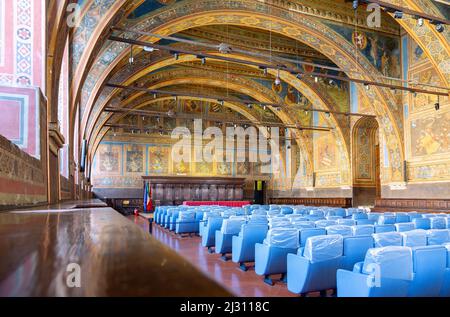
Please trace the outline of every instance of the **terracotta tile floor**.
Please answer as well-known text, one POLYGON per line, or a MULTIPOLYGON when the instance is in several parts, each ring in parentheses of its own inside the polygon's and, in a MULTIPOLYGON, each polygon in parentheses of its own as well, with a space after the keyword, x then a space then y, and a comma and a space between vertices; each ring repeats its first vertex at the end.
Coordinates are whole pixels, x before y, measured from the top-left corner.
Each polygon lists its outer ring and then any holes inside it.
MULTIPOLYGON (((201 240, 199 236, 185 237, 180 237, 169 231, 153 224, 153 236, 174 250, 181 255, 207 275, 225 287, 231 292, 237 296, 244 297, 293 297, 298 296, 288 291, 286 284, 276 280, 274 287, 266 284, 265 284, 262 277, 255 274, 252 266, 246 273, 239 269, 237 264, 231 261, 224 262, 220 259, 220 255, 208 253, 207 249, 201 246, 201 240)), ((128 216, 129 219, 148 232, 148 221, 142 217, 138 216, 128 216)))

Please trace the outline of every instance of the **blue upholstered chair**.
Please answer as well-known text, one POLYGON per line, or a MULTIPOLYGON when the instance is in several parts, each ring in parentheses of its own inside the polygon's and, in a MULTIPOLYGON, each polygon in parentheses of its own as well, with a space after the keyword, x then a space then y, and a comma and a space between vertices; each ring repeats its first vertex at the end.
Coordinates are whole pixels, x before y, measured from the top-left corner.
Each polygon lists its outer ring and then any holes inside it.
POLYGON ((310 237, 322 235, 326 235, 326 229, 324 228, 301 228, 299 231, 299 243, 301 247, 304 247, 306 243, 308 238, 310 237))
POLYGON ((280 208, 281 212, 281 214, 290 215, 288 214, 293 214, 293 208, 288 206, 284 206, 280 208))
POLYGON ((450 231, 447 229, 430 229, 432 230, 427 230, 427 244, 430 245, 440 245, 448 243, 450 243, 450 231))
POLYGON ((299 230, 304 229, 308 229, 315 228, 315 224, 314 222, 304 221, 293 221, 292 223, 291 221, 292 227, 299 229, 299 230))
POLYGON ((396 222, 396 217, 395 215, 391 215, 384 213, 386 214, 381 215, 378 220, 378 225, 395 224, 396 222))
POLYGON ((339 216, 332 216, 328 215, 327 217, 326 215, 326 220, 333 221, 346 220, 348 219, 343 219, 343 217, 339 216))
POLYGON ((375 229, 374 225, 355 225, 357 226, 352 226, 352 232, 353 236, 358 236, 367 235, 371 236, 375 233, 375 229))
POLYGON ((383 232, 385 233, 381 233, 373 234, 372 236, 374 240, 374 246, 375 248, 391 246, 401 246, 403 245, 403 241, 402 236, 400 233, 396 232, 383 232))
POLYGON ((274 218, 269 218, 269 228, 271 228, 286 227, 291 225, 289 218, 283 217, 272 217, 274 218))
POLYGON ((336 224, 343 225, 353 226, 357 224, 357 221, 352 219, 338 219, 336 224))
POLYGON ((373 248, 374 244, 373 239, 371 235, 360 235, 362 236, 344 237, 344 247, 341 268, 347 270, 352 270, 355 264, 364 260, 366 254, 369 249, 373 248))
POLYGON ((328 226, 324 229, 326 229, 327 235, 334 235, 339 234, 343 236, 344 237, 349 237, 353 235, 351 226, 341 225, 330 225, 332 226, 328 226))
POLYGON ((390 246, 381 248, 373 248, 368 250, 364 262, 360 262, 355 264, 353 271, 339 269, 337 272, 337 293, 338 297, 402 297, 406 296, 413 277, 412 253, 411 248, 407 247, 390 246))
POLYGON ((415 224, 412 222, 400 222, 402 223, 397 223, 395 224, 396 230, 397 232, 401 232, 410 231, 415 229, 415 224))
POLYGON ((368 213, 368 220, 371 220, 375 222, 373 223, 377 223, 379 218, 382 214, 381 213, 371 212, 372 213, 368 213))
POLYGON ((408 296, 415 297, 436 297, 440 295, 445 276, 447 263, 447 249, 443 246, 426 246, 422 247, 417 247, 412 249, 413 255, 413 279, 409 287, 408 296))
POLYGON ((411 219, 408 213, 402 212, 397 212, 396 215, 396 223, 407 223, 411 222, 411 219))
POLYGON ((233 236, 237 236, 241 230, 241 227, 246 221, 244 217, 236 217, 234 218, 224 219, 222 223, 221 229, 215 232, 215 253, 222 255, 222 260, 227 260, 226 254, 232 252, 232 240, 233 236))
POLYGON ((421 229, 417 229, 413 230, 404 232, 401 233, 403 246, 412 247, 419 247, 426 246, 427 244, 427 233, 425 230, 421 229))
POLYGON ((241 269, 245 271, 248 270, 244 263, 255 261, 255 244, 263 242, 268 232, 268 228, 267 224, 247 224, 243 224, 238 236, 232 236, 232 261, 239 264, 241 269))
POLYGON ((315 221, 315 224, 317 228, 324 228, 328 226, 335 225, 337 224, 337 221, 333 220, 317 220, 319 221, 315 221))
POLYGON ((343 237, 340 235, 328 235, 324 236, 317 236, 308 238, 307 242, 305 247, 298 250, 297 254, 287 254, 287 286, 289 291, 299 294, 303 294, 315 291, 323 291, 336 288, 336 270, 340 268, 343 251, 343 237))
POLYGON ((273 281, 271 280, 270 275, 275 274, 283 274, 283 279, 287 270, 287 254, 292 253, 296 253, 299 246, 299 233, 298 229, 292 228, 284 228, 280 227, 269 230, 263 243, 257 243, 255 246, 255 273, 264 276, 264 280, 268 285, 273 285, 273 281))
POLYGON ((215 232, 220 229, 222 225, 223 219, 222 217, 212 216, 213 217, 208 217, 208 219, 205 228, 203 229, 202 238, 202 246, 207 247, 209 252, 212 253, 212 247, 215 246, 215 232))
POLYGON ((376 220, 370 219, 361 219, 356 221, 357 225, 374 225, 378 222, 376 220))
POLYGON ((422 229, 427 230, 431 228, 431 222, 430 218, 414 218, 412 220, 414 224, 416 229, 422 229))
POLYGON ((375 225, 375 233, 393 232, 397 231, 394 224, 388 224, 386 225, 375 225))
POLYGON ((368 217, 367 213, 363 212, 356 212, 358 213, 353 213, 352 215, 352 219, 355 220, 363 220, 368 219, 368 217))
POLYGON ((446 243, 442 246, 446 247, 447 251, 447 263, 445 272, 443 282, 440 293, 441 298, 442 297, 450 297, 450 243, 446 243))
POLYGON ((446 217, 432 217, 431 219, 430 217, 431 224, 430 228, 433 229, 446 229, 447 227, 446 217))
POLYGON ((199 229, 198 222, 196 219, 196 212, 194 211, 180 211, 177 219, 176 220, 175 232, 178 234, 187 233, 193 233, 198 232, 199 229))

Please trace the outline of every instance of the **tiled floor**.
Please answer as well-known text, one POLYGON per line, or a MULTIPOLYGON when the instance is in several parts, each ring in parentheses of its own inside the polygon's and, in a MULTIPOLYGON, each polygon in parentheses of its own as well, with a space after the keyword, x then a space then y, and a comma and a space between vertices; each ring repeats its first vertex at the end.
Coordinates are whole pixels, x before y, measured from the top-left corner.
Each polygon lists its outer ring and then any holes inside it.
MULTIPOLYGON (((181 255, 207 275, 219 283, 237 296, 248 297, 263 297, 278 296, 289 297, 298 295, 291 293, 287 290, 286 284, 278 281, 272 286, 265 284, 262 277, 255 274, 253 267, 246 272, 239 269, 237 264, 231 261, 224 262, 220 259, 220 255, 208 253, 207 249, 201 246, 201 240, 199 236, 185 237, 180 237, 169 231, 153 224, 153 234, 155 238, 167 245, 181 255)), ((128 218, 148 232, 148 221, 140 216, 129 216, 128 218)))

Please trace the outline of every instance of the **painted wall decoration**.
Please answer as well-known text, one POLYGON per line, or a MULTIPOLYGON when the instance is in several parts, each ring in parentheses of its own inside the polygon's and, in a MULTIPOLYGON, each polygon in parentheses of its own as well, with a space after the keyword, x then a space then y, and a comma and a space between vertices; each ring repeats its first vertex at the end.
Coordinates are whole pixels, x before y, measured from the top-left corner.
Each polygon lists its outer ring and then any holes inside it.
POLYGON ((133 144, 133 145, 126 146, 125 151, 126 159, 125 164, 126 162, 126 171, 129 173, 143 173, 144 171, 144 151, 142 146, 140 145, 133 144))
POLYGON ((170 147, 166 146, 148 146, 148 174, 169 174, 169 167, 170 147))
POLYGON ((446 153, 450 152, 450 112, 440 113, 433 112, 426 116, 411 120, 411 144, 412 156, 428 156, 430 155, 446 153))
MULTIPOLYGON (((327 132, 314 132, 314 144, 315 166, 315 170, 320 171, 327 171, 332 170, 337 168, 337 152, 336 143, 335 139, 331 133, 327 132)), ((323 115, 314 114, 319 118, 314 119, 318 125, 322 126, 327 124, 327 122, 323 115)))
POLYGON ((119 174, 121 171, 122 149, 122 145, 105 144, 100 145, 97 153, 98 157, 97 165, 99 173, 119 174))

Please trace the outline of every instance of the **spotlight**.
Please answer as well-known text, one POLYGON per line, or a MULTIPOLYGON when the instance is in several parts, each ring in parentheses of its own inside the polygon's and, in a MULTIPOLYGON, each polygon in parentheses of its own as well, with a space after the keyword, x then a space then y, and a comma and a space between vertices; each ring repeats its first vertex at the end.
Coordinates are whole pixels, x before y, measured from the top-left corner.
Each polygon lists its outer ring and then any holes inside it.
POLYGON ((252 109, 253 105, 252 107, 252 104, 247 104, 247 108, 252 109))
POLYGON ((132 128, 131 133, 134 134, 134 130, 132 128))
POLYGON ((352 6, 354 10, 358 10, 357 9, 359 5, 359 1, 358 0, 354 0, 352 3, 352 6))
POLYGON ((334 83, 334 82, 331 78, 329 81, 329 85, 333 85, 334 83))
POLYGON ((175 96, 173 97, 175 102, 176 101, 178 100, 178 96, 175 96))
POLYGON ((308 113, 308 110, 304 110, 306 115, 308 115, 309 111, 308 113))
POLYGON ((271 127, 269 127, 271 126, 267 127, 267 129, 270 133, 271 130, 271 127))
POLYGON ((440 103, 438 102, 436 103, 435 104, 435 109, 437 112, 440 108, 440 103))
POLYGON ((364 85, 366 89, 366 90, 370 90, 370 85, 366 83, 364 85))
POLYGON ((172 55, 174 55, 174 59, 177 60, 179 59, 179 53, 176 52, 172 55))
POLYGON ((206 59, 207 58, 203 57, 201 59, 201 64, 204 65, 206 64, 206 59))
POLYGON ((300 73, 299 72, 296 76, 297 79, 301 79, 302 78, 302 74, 300 73))
POLYGON ((144 51, 149 52, 153 52, 155 49, 153 47, 145 46, 143 47, 144 51))
POLYGON ((327 112, 325 113, 328 118, 330 117, 330 112, 327 112))
POLYGON ((265 105, 263 105, 263 110, 266 110, 267 108, 267 106, 265 105))
POLYGON ((244 129, 247 129, 248 127, 248 125, 246 124, 244 124, 244 129))
POLYGON ((149 131, 147 130, 146 129, 146 134, 149 135, 149 131))
POLYGON ((420 17, 417 19, 417 24, 420 28, 421 27, 424 25, 424 19, 420 17))
POLYGON ((417 92, 414 92, 413 95, 414 98, 418 97, 417 96, 417 92))
POLYGON ((218 103, 222 106, 224 106, 224 101, 222 100, 218 100, 218 103))
POLYGON ((237 128, 237 124, 234 124, 234 128, 237 128))
POLYGON ((160 137, 161 136, 163 136, 163 130, 159 130, 160 137))
POLYGON ((115 138, 117 136, 116 132, 114 132, 113 135, 115 138))
POLYGON ((132 65, 134 64, 134 57, 132 56, 130 56, 129 60, 129 64, 132 65))
POLYGON ((403 17, 403 12, 401 11, 395 11, 394 14, 394 18, 397 19, 402 19, 403 17))
POLYGON ((145 116, 142 116, 142 121, 145 121, 145 116))
POLYGON ((160 117, 158 115, 156 118, 157 123, 158 122, 160 122, 160 117))
POLYGON ((317 75, 314 79, 315 83, 318 83, 318 78, 317 75))
POLYGON ((442 33, 444 31, 444 27, 443 25, 439 23, 440 24, 436 24, 436 31, 440 33, 442 33))
POLYGON ((156 99, 157 98, 157 94, 155 93, 153 93, 153 99, 156 99))

